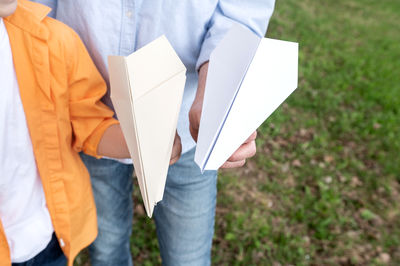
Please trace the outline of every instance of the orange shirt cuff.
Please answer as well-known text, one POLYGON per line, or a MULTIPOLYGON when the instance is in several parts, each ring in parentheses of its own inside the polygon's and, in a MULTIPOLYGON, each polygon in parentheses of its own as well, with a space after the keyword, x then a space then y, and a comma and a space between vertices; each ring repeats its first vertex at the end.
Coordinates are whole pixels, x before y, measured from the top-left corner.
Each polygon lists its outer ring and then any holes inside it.
POLYGON ((83 147, 83 152, 98 159, 102 158, 103 157, 97 154, 97 149, 100 141, 103 136, 104 132, 112 125, 117 124, 120 122, 113 118, 109 118, 101 123, 94 131, 92 135, 88 138, 83 147))

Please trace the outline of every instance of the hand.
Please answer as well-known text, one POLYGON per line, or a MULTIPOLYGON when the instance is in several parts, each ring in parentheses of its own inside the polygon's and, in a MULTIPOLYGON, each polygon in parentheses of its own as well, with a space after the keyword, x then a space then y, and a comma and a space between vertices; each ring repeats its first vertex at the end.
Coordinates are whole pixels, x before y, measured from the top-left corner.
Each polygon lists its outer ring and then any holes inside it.
MULTIPOLYGON (((197 142, 200 121, 204 96, 206 80, 208 68, 208 61, 200 67, 199 74, 199 80, 198 87, 195 99, 191 107, 189 114, 190 132, 194 140, 197 142)), ((255 141, 257 134, 256 130, 231 156, 222 166, 221 168, 231 168, 240 167, 244 165, 247 158, 254 156, 256 152, 256 148, 255 141)))
POLYGON ((255 141, 257 134, 256 130, 231 156, 221 167, 222 168, 231 168, 240 167, 244 165, 246 161, 246 159, 254 156, 256 152, 256 146, 255 141))
POLYGON ((170 162, 169 164, 171 165, 175 163, 179 160, 182 150, 181 140, 179 135, 176 133, 172 150, 170 162))

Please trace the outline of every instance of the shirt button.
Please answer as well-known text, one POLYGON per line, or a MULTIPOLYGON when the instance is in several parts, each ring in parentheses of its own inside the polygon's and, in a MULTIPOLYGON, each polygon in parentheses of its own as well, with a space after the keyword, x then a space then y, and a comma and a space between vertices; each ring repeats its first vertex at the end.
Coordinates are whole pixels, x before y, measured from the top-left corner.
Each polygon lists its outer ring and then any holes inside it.
POLYGON ((130 18, 132 17, 132 12, 131 11, 127 11, 126 14, 127 17, 130 18))

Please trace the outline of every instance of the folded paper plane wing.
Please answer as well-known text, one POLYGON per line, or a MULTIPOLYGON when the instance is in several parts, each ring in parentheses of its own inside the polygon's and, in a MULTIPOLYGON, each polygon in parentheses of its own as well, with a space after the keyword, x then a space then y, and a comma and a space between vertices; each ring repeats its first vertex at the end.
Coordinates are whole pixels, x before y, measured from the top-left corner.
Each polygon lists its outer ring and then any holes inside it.
POLYGON ((297 87, 298 69, 298 43, 282 41, 259 37, 243 26, 234 25, 217 47, 212 53, 210 59, 196 151, 195 156, 195 161, 202 170, 217 170, 244 142, 279 106, 297 87))
POLYGON ((140 189, 147 214, 151 218, 155 204, 162 200, 173 143, 186 79, 186 69, 164 35, 149 44, 126 57, 120 56, 109 56, 109 69, 111 89, 111 99, 117 115, 133 161, 140 189))

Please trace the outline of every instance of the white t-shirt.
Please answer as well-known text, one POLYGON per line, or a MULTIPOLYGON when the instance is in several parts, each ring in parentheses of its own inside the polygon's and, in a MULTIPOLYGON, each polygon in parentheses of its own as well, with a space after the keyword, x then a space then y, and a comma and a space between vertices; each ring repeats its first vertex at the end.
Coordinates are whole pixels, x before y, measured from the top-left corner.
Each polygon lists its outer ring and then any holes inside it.
POLYGON ((20 96, 8 35, 2 19, 0 18, 0 130, 0 216, 7 239, 11 254, 11 260, 16 263, 26 261, 32 258, 42 251, 49 243, 54 231, 48 209, 41 181, 35 161, 32 145, 20 96))

